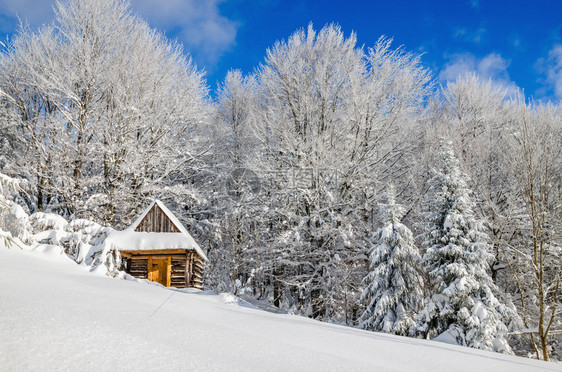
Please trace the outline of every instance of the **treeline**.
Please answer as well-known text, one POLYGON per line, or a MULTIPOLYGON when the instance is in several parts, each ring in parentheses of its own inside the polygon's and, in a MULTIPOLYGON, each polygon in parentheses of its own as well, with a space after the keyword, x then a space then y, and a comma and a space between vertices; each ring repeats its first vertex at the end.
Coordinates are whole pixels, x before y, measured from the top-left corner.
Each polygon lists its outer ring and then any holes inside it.
POLYGON ((391 45, 391 39, 381 38, 370 48, 357 47, 354 33, 346 37, 337 24, 300 30, 267 50, 265 59, 251 75, 231 70, 211 101, 203 76, 177 44, 172 43, 131 13, 127 3, 116 0, 74 0, 58 5, 54 22, 35 31, 24 27, 2 52, 0 62, 2 172, 27 181, 27 192, 18 201, 30 211, 54 211, 68 218, 87 218, 119 228, 127 224, 155 196, 165 201, 183 220, 209 254, 205 284, 210 288, 268 300, 277 306, 312 318, 414 337, 447 337, 466 346, 531 355, 547 360, 559 356, 562 326, 560 301, 562 200, 562 112, 559 105, 536 104, 522 97, 510 98, 499 88, 474 76, 465 76, 441 89, 417 55, 391 45))

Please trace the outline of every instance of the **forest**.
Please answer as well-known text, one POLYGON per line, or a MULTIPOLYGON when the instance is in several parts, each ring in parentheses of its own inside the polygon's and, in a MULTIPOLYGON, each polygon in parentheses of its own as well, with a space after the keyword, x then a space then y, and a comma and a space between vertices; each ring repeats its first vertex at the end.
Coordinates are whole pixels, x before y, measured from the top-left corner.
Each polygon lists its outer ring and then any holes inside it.
POLYGON ((537 102, 523 94, 508 96, 502 87, 471 74, 441 87, 418 56, 383 36, 372 46, 357 45, 356 35, 333 24, 304 27, 273 44, 251 74, 232 69, 214 93, 187 51, 132 13, 126 0, 69 0, 57 4, 54 21, 34 30, 22 24, 15 37, 2 44, 0 56, 0 204, 0 234, 27 239, 16 204, 29 215, 39 212, 55 213, 69 220, 86 219, 118 230, 126 227, 155 197, 163 201, 179 217, 210 258, 205 268, 205 288, 268 301, 287 312, 329 322, 411 337, 448 340, 459 345, 549 360, 562 360, 562 110, 559 102, 537 102))

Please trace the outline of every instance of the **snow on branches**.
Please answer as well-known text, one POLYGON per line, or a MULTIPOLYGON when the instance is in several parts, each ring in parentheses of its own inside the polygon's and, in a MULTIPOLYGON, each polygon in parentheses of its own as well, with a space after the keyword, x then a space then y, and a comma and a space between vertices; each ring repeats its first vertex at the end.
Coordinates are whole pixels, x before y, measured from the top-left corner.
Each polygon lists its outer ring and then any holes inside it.
POLYGON ((421 259, 411 231, 399 221, 405 210, 395 202, 394 188, 390 186, 387 203, 381 205, 384 226, 377 230, 371 240, 373 244, 369 253, 370 262, 368 275, 362 280, 365 287, 360 300, 366 302, 367 306, 360 319, 360 327, 364 329, 408 336, 411 328, 415 325, 414 316, 421 307, 423 295, 423 277, 417 267, 421 259))
POLYGON ((417 317, 417 334, 426 338, 440 337, 454 340, 458 344, 481 349, 493 350, 510 353, 511 349, 504 337, 507 331, 505 323, 510 321, 511 310, 496 299, 497 289, 489 274, 489 264, 494 257, 488 252, 487 235, 483 232, 482 223, 474 215, 474 204, 467 186, 466 177, 460 169, 459 163, 452 150, 446 145, 442 145, 441 150, 437 155, 437 165, 433 172, 433 177, 428 181, 429 192, 424 202, 427 211, 423 214, 423 244, 426 249, 422 259, 429 276, 432 294, 425 299, 425 306, 417 317))

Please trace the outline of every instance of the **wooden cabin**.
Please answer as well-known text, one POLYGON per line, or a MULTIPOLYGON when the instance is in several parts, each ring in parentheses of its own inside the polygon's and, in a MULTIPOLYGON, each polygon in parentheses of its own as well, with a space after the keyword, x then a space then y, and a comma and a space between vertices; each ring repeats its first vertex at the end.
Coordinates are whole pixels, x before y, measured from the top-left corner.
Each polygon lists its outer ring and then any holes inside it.
POLYGON ((203 289, 203 270, 207 257, 182 224, 162 202, 155 200, 137 219, 131 226, 124 230, 112 232, 105 241, 113 248, 119 251, 122 258, 124 271, 135 277, 156 282, 168 287, 186 288, 191 287, 203 289))

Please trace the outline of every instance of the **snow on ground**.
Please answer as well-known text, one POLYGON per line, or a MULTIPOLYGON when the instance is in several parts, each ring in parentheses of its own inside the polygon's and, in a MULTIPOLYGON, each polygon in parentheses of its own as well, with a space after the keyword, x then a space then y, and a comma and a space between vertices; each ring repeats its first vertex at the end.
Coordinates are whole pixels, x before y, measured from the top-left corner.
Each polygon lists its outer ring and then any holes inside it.
POLYGON ((274 314, 257 309, 229 295, 193 290, 175 290, 144 281, 115 279, 89 272, 87 267, 78 265, 56 251, 47 249, 42 252, 21 251, 17 248, 7 249, 0 244, 0 365, 4 371, 60 371, 147 370, 151 369, 201 371, 227 370, 292 371, 302 370, 375 371, 562 371, 561 365, 432 342, 376 333, 323 323, 297 316, 274 314))

